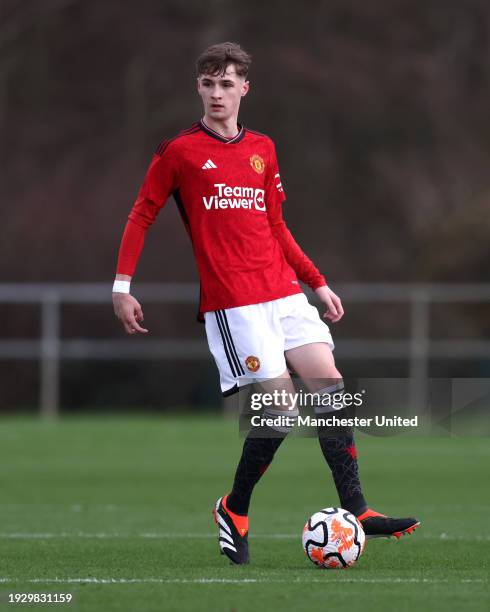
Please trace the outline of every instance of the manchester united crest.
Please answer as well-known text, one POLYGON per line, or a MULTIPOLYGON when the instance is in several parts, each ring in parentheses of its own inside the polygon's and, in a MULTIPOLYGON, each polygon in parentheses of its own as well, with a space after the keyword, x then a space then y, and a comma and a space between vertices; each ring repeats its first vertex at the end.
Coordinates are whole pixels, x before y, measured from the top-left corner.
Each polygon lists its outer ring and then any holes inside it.
POLYGON ((257 372, 260 367, 260 361, 258 357, 254 356, 248 356, 245 361, 245 364, 248 370, 252 372, 257 372))
POLYGON ((253 154, 250 158, 250 163, 252 167, 257 173, 262 174, 264 171, 265 167, 265 163, 262 157, 261 157, 257 154, 253 154))

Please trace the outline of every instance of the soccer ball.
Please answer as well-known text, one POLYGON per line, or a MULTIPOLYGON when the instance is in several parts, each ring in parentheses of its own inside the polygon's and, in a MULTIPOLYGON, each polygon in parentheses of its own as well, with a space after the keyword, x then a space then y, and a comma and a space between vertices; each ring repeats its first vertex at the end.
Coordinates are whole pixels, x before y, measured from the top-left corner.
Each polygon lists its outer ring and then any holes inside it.
POLYGON ((361 524, 355 516, 343 508, 326 508, 314 514, 308 521, 303 528, 302 541, 304 550, 309 559, 317 566, 328 569, 344 569, 354 564, 362 553, 365 545, 365 534, 361 524))

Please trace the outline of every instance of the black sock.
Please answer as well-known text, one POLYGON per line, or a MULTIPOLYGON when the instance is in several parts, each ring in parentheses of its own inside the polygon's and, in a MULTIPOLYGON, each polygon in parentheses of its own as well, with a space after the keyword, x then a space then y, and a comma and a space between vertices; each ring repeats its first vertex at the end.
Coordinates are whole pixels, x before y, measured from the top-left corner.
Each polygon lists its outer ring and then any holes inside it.
MULTIPOLYGON (((227 507, 233 512, 240 515, 247 515, 252 493, 255 486, 262 476, 271 462, 275 453, 285 438, 287 434, 283 437, 250 437, 256 433, 252 430, 245 440, 241 457, 236 472, 232 490, 227 499, 227 507)), ((276 436, 278 432, 273 432, 276 436)))
MULTIPOLYGON (((322 452, 331 470, 332 474, 339 497, 341 507, 358 516, 367 509, 367 504, 363 495, 359 475, 356 448, 352 429, 345 427, 333 427, 318 425, 318 436, 322 452)), ((334 416, 339 419, 349 418, 345 408, 325 411, 320 407, 316 412, 316 418, 330 418, 334 416)), ((335 393, 343 393, 343 384, 336 386, 335 393)))
POLYGON ((272 427, 265 425, 258 427, 252 427, 245 440, 241 457, 236 472, 232 490, 227 499, 227 507, 233 512, 240 515, 247 515, 251 497, 254 488, 272 461, 275 453, 295 424, 299 414, 298 410, 276 410, 268 407, 264 412, 263 416, 267 418, 287 417, 288 422, 272 427))
POLYGON ((367 505, 363 495, 360 482, 355 443, 352 433, 346 433, 343 435, 339 433, 332 434, 319 428, 319 439, 321 448, 324 456, 331 470, 339 497, 341 507, 347 510, 355 515, 359 515, 367 509, 367 505))

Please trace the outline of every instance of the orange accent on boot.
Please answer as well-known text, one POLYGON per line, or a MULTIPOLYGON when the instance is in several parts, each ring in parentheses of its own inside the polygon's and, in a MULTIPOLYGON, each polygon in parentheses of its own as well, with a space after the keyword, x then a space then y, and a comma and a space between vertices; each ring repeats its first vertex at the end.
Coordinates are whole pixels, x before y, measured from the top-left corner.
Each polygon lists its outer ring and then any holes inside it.
POLYGON ((369 508, 365 511, 365 512, 358 516, 357 517, 358 520, 362 522, 364 520, 371 517, 377 517, 375 516, 384 517, 387 515, 384 515, 373 510, 369 508))
POLYGON ((226 503, 228 496, 227 494, 222 500, 223 507, 232 520, 239 534, 243 537, 248 531, 248 516, 240 515, 234 513, 227 508, 226 503))
POLYGON ((403 531, 398 532, 394 532, 392 535, 398 539, 404 534, 406 534, 410 535, 414 532, 416 528, 420 526, 420 522, 418 522, 403 531))

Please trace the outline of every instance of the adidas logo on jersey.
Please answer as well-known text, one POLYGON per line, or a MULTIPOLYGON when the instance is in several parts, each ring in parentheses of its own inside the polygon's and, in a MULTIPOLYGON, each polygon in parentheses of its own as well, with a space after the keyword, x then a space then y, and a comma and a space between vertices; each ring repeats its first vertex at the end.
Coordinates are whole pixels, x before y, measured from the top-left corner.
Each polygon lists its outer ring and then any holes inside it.
POLYGON ((203 170, 212 169, 217 168, 217 167, 211 159, 208 159, 202 167, 203 170))

